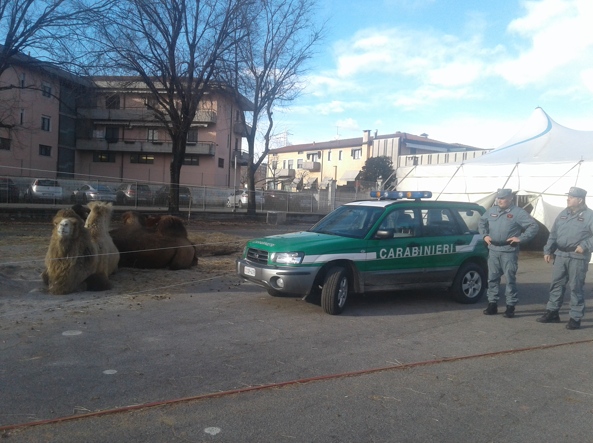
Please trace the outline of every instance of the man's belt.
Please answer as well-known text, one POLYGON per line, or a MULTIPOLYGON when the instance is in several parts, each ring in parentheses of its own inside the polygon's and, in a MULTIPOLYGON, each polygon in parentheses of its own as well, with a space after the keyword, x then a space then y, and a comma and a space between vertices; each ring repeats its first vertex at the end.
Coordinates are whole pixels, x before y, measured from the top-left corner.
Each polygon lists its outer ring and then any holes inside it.
POLYGON ((565 248, 557 247, 557 250, 567 253, 571 252, 575 252, 576 247, 569 247, 565 248))
POLYGON ((511 246, 515 247, 517 245, 513 245, 508 242, 499 242, 491 241, 491 245, 498 246, 511 246))

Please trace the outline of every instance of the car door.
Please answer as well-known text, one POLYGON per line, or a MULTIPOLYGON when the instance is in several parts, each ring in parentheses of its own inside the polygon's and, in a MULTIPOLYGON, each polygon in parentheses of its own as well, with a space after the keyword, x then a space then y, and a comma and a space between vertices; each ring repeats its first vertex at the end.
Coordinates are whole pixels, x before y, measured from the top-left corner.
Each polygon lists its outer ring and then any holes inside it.
POLYGON ((412 284, 422 279, 425 267, 424 259, 418 252, 425 241, 421 234, 421 224, 419 212, 415 209, 395 208, 384 216, 376 231, 384 231, 389 233, 389 238, 371 238, 367 244, 367 250, 374 259, 364 262, 364 283, 366 291, 385 290, 406 285, 412 284))

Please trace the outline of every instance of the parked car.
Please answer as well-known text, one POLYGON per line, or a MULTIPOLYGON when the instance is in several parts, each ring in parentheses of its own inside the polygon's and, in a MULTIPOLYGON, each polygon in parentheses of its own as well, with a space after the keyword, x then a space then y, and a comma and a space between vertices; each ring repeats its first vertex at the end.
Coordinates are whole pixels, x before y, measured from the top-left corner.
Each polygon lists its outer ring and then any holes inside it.
MULTIPOLYGON (((244 190, 235 190, 235 195, 231 194, 227 199, 226 207, 233 207, 233 202, 236 207, 242 208, 248 206, 248 201, 249 195, 248 191, 244 190)), ((265 199, 263 191, 255 191, 255 195, 256 205, 257 208, 262 208, 265 202, 265 199)))
POLYGON ((24 193, 24 201, 28 203, 45 201, 62 202, 63 191, 58 181, 51 179, 34 179, 24 193))
MULTIPOLYGON (((160 206, 169 206, 169 201, 170 185, 164 185, 155 193, 154 200, 154 204, 160 206)), ((192 200, 192 196, 189 187, 185 186, 179 186, 179 206, 189 206, 192 200)))
POLYGON ((117 188, 116 195, 116 204, 121 205, 139 205, 137 204, 148 205, 152 203, 152 193, 148 184, 124 183, 117 188))
POLYGON ((11 178, 5 177, 0 177, 0 203, 17 203, 19 200, 19 189, 14 183, 11 178))
POLYGON ((96 185, 84 184, 73 192, 70 199, 72 203, 78 203, 85 204, 92 201, 116 202, 116 193, 113 189, 106 185, 100 184, 96 185))
POLYGON ((319 297, 324 311, 335 316, 343 311, 349 294, 437 287, 447 289, 455 300, 462 303, 477 303, 483 296, 487 286, 487 248, 478 230, 478 222, 485 209, 476 203, 435 201, 424 200, 432 197, 430 192, 381 191, 370 195, 377 198, 348 203, 336 209, 307 231, 265 237, 248 241, 241 258, 237 259, 237 271, 240 276, 266 289, 271 296, 286 295, 319 297))
POLYGON ((271 210, 293 212, 310 212, 312 208, 312 202, 314 198, 312 194, 307 192, 292 192, 272 190, 268 190, 265 194, 265 210, 271 210))

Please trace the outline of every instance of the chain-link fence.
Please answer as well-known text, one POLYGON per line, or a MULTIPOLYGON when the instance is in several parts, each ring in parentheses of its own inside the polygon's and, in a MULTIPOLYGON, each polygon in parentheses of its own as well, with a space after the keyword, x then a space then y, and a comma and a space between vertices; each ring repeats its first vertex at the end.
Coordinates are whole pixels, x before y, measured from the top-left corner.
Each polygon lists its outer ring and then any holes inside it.
MULTIPOLYGON (((44 180, 28 177, 19 177, 2 175, 0 179, 0 206, 9 204, 28 205, 39 203, 47 203, 56 205, 85 204, 93 200, 108 201, 117 206, 124 206, 136 208, 167 208, 169 201, 169 185, 161 183, 130 181, 119 182, 106 179, 82 180, 73 180, 64 178, 44 180), (53 187, 35 185, 36 180, 38 183, 57 182, 53 187), (60 188, 60 193, 51 188, 60 188)), ((323 190, 292 192, 273 190, 255 190, 256 211, 271 211, 326 214, 342 204, 358 199, 368 198, 368 192, 358 192, 353 189, 342 189, 331 186, 323 190)), ((246 211, 249 199, 249 191, 224 187, 196 186, 180 185, 180 209, 195 211, 246 211)))

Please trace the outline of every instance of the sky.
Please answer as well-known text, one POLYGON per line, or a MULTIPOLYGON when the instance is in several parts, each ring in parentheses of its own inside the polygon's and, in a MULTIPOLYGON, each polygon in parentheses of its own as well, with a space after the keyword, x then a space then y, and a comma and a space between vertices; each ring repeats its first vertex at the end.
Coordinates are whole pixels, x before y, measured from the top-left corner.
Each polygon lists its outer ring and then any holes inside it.
POLYGON ((512 137, 530 117, 535 108, 540 107, 556 122, 571 129, 593 130, 593 0, 495 0, 319 0, 319 21, 327 20, 326 37, 311 60, 301 95, 287 106, 274 110, 276 136, 271 147, 362 137, 363 130, 385 135, 400 131, 416 135, 427 134, 429 138, 448 143, 460 143, 484 149, 496 148, 512 137))

